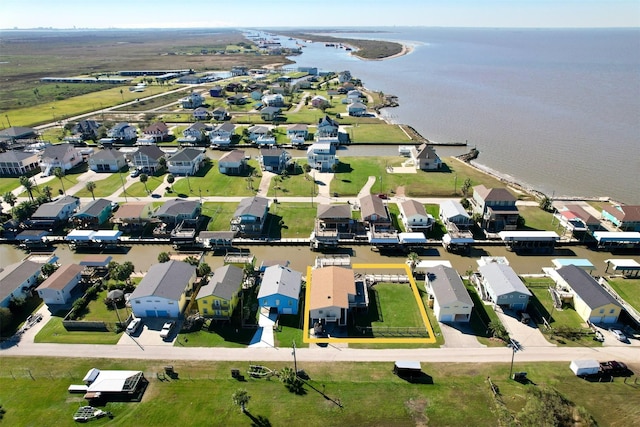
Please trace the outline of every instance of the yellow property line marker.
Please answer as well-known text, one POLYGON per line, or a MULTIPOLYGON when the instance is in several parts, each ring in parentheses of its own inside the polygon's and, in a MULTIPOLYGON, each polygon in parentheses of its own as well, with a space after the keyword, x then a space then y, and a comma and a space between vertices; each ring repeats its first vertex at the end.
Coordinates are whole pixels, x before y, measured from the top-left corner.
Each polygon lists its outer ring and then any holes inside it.
POLYGON ((408 276, 410 285, 426 330, 429 336, 428 338, 358 338, 354 337, 340 338, 312 338, 309 336, 310 322, 309 308, 308 303, 310 299, 310 290, 314 283, 310 283, 312 270, 311 266, 307 266, 307 277, 309 281, 306 285, 303 333, 303 342, 308 343, 326 344, 339 343, 373 343, 386 344, 390 343, 405 344, 431 344, 437 342, 431 325, 427 315, 426 310, 411 271, 407 264, 353 264, 352 270, 373 269, 399 269, 404 271, 408 276))

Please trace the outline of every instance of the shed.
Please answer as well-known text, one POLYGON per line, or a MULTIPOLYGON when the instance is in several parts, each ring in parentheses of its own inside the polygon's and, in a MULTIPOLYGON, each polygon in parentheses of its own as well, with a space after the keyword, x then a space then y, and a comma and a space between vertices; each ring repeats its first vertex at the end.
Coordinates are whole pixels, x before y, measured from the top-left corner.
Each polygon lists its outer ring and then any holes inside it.
POLYGON ((418 376, 422 374, 421 365, 419 361, 411 361, 401 360, 394 363, 393 373, 401 377, 405 377, 418 376))
POLYGON ((570 364, 570 368, 576 376, 583 376, 594 375, 598 374, 600 369, 600 365, 598 361, 594 360, 573 360, 570 364))

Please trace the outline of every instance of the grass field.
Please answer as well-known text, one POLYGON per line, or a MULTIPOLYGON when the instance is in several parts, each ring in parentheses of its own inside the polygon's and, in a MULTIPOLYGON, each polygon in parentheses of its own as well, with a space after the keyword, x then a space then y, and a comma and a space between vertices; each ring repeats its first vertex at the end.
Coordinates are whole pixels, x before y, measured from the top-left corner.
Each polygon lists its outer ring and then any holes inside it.
POLYGON ((640 311, 640 279, 607 278, 607 281, 612 288, 628 303, 637 310, 640 311))
MULTIPOLYGON (((69 189, 78 183, 78 178, 80 174, 84 172, 84 170, 75 173, 67 172, 69 173, 62 178, 62 185, 60 179, 54 177, 54 178, 45 183, 38 185, 34 185, 33 194, 36 198, 42 191, 42 187, 48 186, 52 189, 51 193, 53 198, 57 197, 64 186, 65 191, 69 189)), ((28 193, 24 190, 18 197, 28 197, 28 193)))
POLYGON ((230 221, 238 205, 237 203, 222 203, 204 202, 202 209, 202 215, 211 218, 207 226, 207 230, 212 231, 226 231, 230 230, 230 221))
POLYGON ((14 190, 20 186, 20 183, 19 178, 0 178, 0 197, 9 191, 13 191, 14 190))
MULTIPOLYGON (((231 176, 220 173, 217 166, 211 162, 201 168, 196 175, 188 178, 182 178, 174 183, 173 187, 174 193, 165 193, 165 196, 173 196, 177 194, 183 194, 194 197, 202 196, 224 196, 228 195, 239 196, 251 196, 255 195, 255 189, 259 188, 260 177, 238 176, 231 176)), ((252 160, 248 162, 252 170, 259 170, 256 160, 252 160)))
POLYGON ((299 162, 299 166, 296 167, 296 173, 293 173, 286 176, 276 176, 271 179, 270 187, 268 192, 268 196, 273 197, 309 197, 311 200, 312 190, 314 195, 318 195, 318 183, 313 181, 311 176, 302 172, 301 165, 306 164, 306 160, 305 162, 299 162))
POLYGON ((532 230, 545 230, 558 231, 557 227, 558 223, 556 219, 554 224, 552 224, 553 214, 543 210, 536 206, 519 206, 518 209, 521 216, 525 218, 525 228, 532 230))
MULTIPOLYGON (((152 194, 164 181, 166 174, 158 176, 148 176, 148 179, 146 183, 146 188, 144 183, 138 181, 134 183, 126 189, 126 195, 132 197, 148 197, 147 189, 152 194)), ((125 196, 121 192, 120 197, 125 196)), ((164 193, 164 190, 160 191, 164 193)))
POLYGON ((122 333, 106 332, 67 331, 62 324, 62 317, 53 316, 47 323, 38 333, 35 338, 35 343, 50 343, 73 344, 94 344, 115 345, 119 340, 122 333))
MULTIPOLYGON (((188 410, 188 417, 180 422, 185 425, 206 425, 224 420, 224 425, 297 425, 302 422, 308 426, 346 425, 413 426, 417 425, 454 426, 480 425, 485 426, 504 425, 525 406, 527 389, 544 386, 556 388, 566 399, 586 409, 600 426, 620 426, 640 417, 640 399, 633 386, 619 381, 607 383, 588 382, 574 376, 566 363, 517 363, 517 369, 527 372, 534 384, 522 384, 506 379, 510 364, 442 364, 422 363, 423 371, 432 378, 433 384, 412 384, 392 375, 392 363, 324 363, 298 362, 298 369, 304 369, 311 379, 304 385, 304 394, 298 395, 289 392, 280 381, 250 378, 246 373, 249 362, 197 362, 54 358, 21 358, 5 357, 0 368, 0 401, 6 411, 3 421, 8 425, 73 426, 72 414, 85 402, 80 395, 68 394, 67 387, 71 384, 78 384, 90 368, 142 370, 150 382, 141 402, 109 402, 102 409, 113 412, 114 418, 92 421, 91 425, 138 426, 161 426, 188 410), (251 398, 247 406, 248 414, 242 414, 230 397, 239 388, 246 389, 251 398), (487 382, 488 376, 499 387, 506 412, 498 411, 487 382), (170 363, 178 374, 178 379, 160 382, 155 375, 170 363), (245 382, 238 382, 229 375, 232 368, 240 369, 246 378, 245 382)), ((265 362, 265 366, 275 370, 293 366, 293 362, 265 362)))
POLYGON ((314 223, 317 211, 317 204, 311 205, 311 203, 279 203, 270 205, 269 212, 269 217, 265 226, 266 232, 270 238, 309 238, 310 232, 314 227, 314 223))
MULTIPOLYGON (((127 175, 125 174, 113 173, 104 179, 92 181, 97 185, 94 191, 95 198, 97 198, 110 196, 122 189, 122 182, 126 180, 127 175)), ((90 197, 93 195, 85 188, 83 188, 74 194, 79 197, 90 197)))

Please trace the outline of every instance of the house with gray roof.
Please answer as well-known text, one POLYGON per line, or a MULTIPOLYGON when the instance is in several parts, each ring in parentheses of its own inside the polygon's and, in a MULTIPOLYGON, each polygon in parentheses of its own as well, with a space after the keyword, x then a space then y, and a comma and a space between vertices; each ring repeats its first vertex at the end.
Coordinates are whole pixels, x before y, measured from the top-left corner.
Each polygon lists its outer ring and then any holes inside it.
POLYGON ((76 210, 79 208, 80 204, 79 198, 72 196, 65 196, 50 202, 45 203, 39 206, 37 210, 31 216, 28 222, 33 228, 46 229, 52 228, 69 220, 76 210))
POLYGON ((414 162, 416 169, 425 171, 432 170, 439 170, 442 166, 442 162, 435 150, 433 146, 424 143, 417 147, 413 147, 411 151, 411 156, 414 162))
POLYGON ((183 148, 167 159, 167 167, 170 173, 176 175, 192 176, 195 175, 204 163, 206 155, 203 149, 193 148, 183 148))
POLYGON ((299 298, 301 289, 302 277, 301 273, 281 265, 273 265, 265 268, 257 298, 260 307, 269 307, 271 312, 275 312, 278 314, 298 314, 299 298))
POLYGON ((106 223, 110 218, 112 210, 111 201, 103 198, 90 201, 77 212, 73 216, 74 223, 80 228, 91 228, 106 223))
POLYGON ((75 136, 80 138, 83 140, 91 140, 98 141, 98 130, 101 124, 94 120, 82 120, 75 124, 71 132, 75 136))
POLYGON ((89 157, 88 163, 90 169, 96 172, 118 172, 127 166, 127 162, 123 153, 116 149, 104 149, 99 151, 98 151, 89 157))
POLYGON ((0 154, 0 176, 15 176, 30 175, 39 169, 39 161, 38 154, 33 152, 26 152, 14 150, 10 150, 0 154))
POLYGON ((375 195, 366 195, 359 199, 362 221, 367 225, 391 226, 391 221, 390 216, 386 206, 381 198, 375 195))
POLYGON ((120 122, 113 126, 107 133, 107 137, 119 141, 133 141, 137 136, 137 129, 133 126, 126 122, 120 122))
POLYGON ((269 148, 261 148, 259 160, 262 170, 264 170, 278 174, 282 173, 287 168, 291 161, 292 157, 287 151, 282 148, 273 147, 269 148))
POLYGON ((469 322, 473 307, 473 302, 460 276, 455 269, 442 265, 437 265, 426 269, 426 277, 425 281, 426 288, 429 298, 433 300, 433 309, 438 321, 443 322, 469 322))
POLYGON ((64 171, 67 171, 80 164, 84 161, 83 157, 80 153, 72 144, 66 143, 50 145, 45 147, 40 160, 40 167, 45 176, 52 175, 54 168, 60 168, 64 171))
POLYGON ((178 138, 178 142, 185 145, 201 143, 207 141, 206 125, 202 122, 197 122, 192 124, 188 127, 182 132, 183 136, 178 138))
POLYGON ((147 273, 131 295, 129 300, 133 314, 137 317, 177 318, 181 315, 187 303, 187 295, 193 291, 196 278, 196 267, 181 261, 172 260, 165 263, 156 264, 150 267, 147 273))
POLYGON ((201 212, 201 204, 199 200, 193 200, 178 198, 166 201, 163 205, 159 207, 153 215, 154 218, 157 218, 166 224, 174 226, 185 220, 194 220, 198 218, 201 212))
POLYGON ((518 311, 526 309, 532 294, 527 288, 515 272, 509 265, 498 263, 490 263, 480 266, 478 270, 481 276, 479 286, 479 290, 483 298, 494 303, 504 308, 518 311))
POLYGON ((224 122, 214 127, 212 131, 209 133, 209 137, 211 145, 217 147, 227 147, 232 143, 232 138, 235 133, 235 124, 228 122, 224 122))
POLYGON ((37 136, 35 129, 27 127, 14 127, 16 126, 1 130, 0 131, 0 143, 6 146, 10 146, 21 140, 28 140, 35 139, 37 136))
POLYGON ((159 159, 165 157, 165 153, 155 145, 143 145, 138 147, 137 151, 133 155, 131 159, 132 164, 137 168, 141 168, 150 173, 154 173, 160 166, 159 159))
POLYGON ((196 297, 197 304, 199 313, 206 317, 222 320, 229 320, 233 314, 233 312, 239 301, 239 295, 244 278, 244 271, 239 267, 229 264, 218 268, 214 271, 207 284, 201 287, 196 297))
POLYGON ((19 300, 24 299, 29 296, 31 290, 38 285, 38 278, 41 274, 41 268, 42 264, 27 260, 9 265, 0 271, 0 307, 8 307, 12 299, 19 300))
POLYGON ((556 288, 562 291, 567 291, 573 294, 573 305, 575 310, 585 322, 610 324, 617 322, 622 309, 621 304, 599 284, 597 280, 590 275, 587 271, 575 265, 568 265, 549 272, 556 283, 556 288))
POLYGON ((231 230, 237 233, 241 236, 257 236, 261 234, 268 215, 268 199, 258 196, 250 198, 246 198, 241 201, 235 211, 231 220, 231 230))
POLYGON ((218 168, 221 173, 227 175, 242 175, 247 169, 247 159, 245 156, 245 150, 233 150, 226 153, 218 160, 218 168))
POLYGON ((473 222, 472 219, 460 202, 455 200, 447 200, 439 204, 439 215, 444 225, 454 224, 459 230, 467 229, 472 226, 473 222))

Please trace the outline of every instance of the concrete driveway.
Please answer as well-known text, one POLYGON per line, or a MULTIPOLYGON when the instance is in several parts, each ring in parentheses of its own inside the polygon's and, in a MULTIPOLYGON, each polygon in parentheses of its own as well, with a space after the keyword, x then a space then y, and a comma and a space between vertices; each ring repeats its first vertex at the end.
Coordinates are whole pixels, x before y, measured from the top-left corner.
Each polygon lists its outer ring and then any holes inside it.
POLYGON ((531 320, 528 324, 523 324, 517 317, 517 313, 508 309, 505 313, 500 307, 496 307, 496 313, 508 332, 511 338, 517 341, 526 350, 527 347, 555 347, 555 345, 548 342, 540 330, 535 325, 531 320))
POLYGON ((142 327, 139 328, 137 332, 130 335, 125 332, 118 341, 118 345, 125 345, 129 346, 133 344, 143 348, 150 346, 172 346, 180 328, 180 322, 176 322, 168 340, 163 340, 159 335, 164 323, 171 319, 148 318, 144 318, 142 327))
POLYGON ((443 323, 439 322, 439 325, 446 343, 441 347, 448 348, 482 348, 487 347, 478 341, 472 330, 470 325, 465 323, 443 323))

